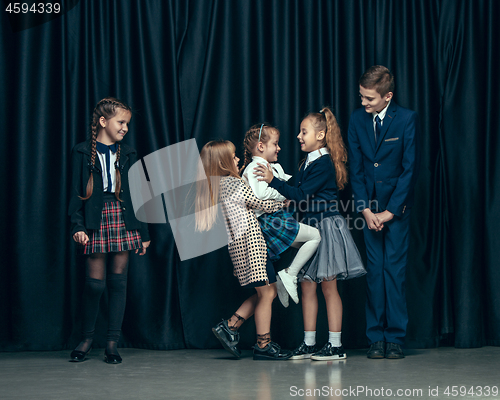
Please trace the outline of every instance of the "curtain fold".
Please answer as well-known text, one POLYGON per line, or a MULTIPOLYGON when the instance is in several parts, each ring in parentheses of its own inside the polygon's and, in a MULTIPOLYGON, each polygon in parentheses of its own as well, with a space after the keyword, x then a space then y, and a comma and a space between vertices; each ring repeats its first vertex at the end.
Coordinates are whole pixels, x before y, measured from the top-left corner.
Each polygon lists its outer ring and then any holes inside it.
MULTIPOLYGON (((409 318, 407 346, 424 348, 445 345, 472 347, 500 344, 500 296, 497 290, 500 274, 496 251, 500 246, 496 226, 500 213, 500 123, 494 108, 500 85, 499 37, 494 26, 500 7, 496 0, 202 0, 94 1, 67 1, 67 11, 61 17, 22 24, 5 13, 0 14, 0 112, 2 145, 0 149, 0 202, 3 212, 0 236, 5 260, 0 263, 0 351, 70 349, 79 339, 83 266, 69 233, 67 210, 70 183, 69 162, 71 148, 88 137, 92 111, 99 99, 115 95, 131 105, 134 112, 125 143, 134 146, 141 158, 163 147, 194 138, 200 148, 211 139, 231 139, 241 157, 243 135, 252 124, 267 121, 281 130, 279 161, 287 173, 294 174, 302 157, 296 138, 302 116, 329 104, 346 136, 350 114, 360 105, 357 80, 366 68, 376 63, 388 66, 396 76, 395 102, 419 112, 422 158, 411 225, 411 245, 407 276, 409 318)), ((252 291, 239 288, 226 248, 181 263, 169 224, 150 225, 152 244, 145 257, 131 255, 127 305, 121 345, 151 349, 214 348, 220 346, 209 329, 222 318, 228 318, 252 291)), ((343 341, 347 348, 366 348, 364 311, 365 279, 338 283, 344 306, 343 341)), ((273 308, 272 338, 287 348, 296 347, 303 337, 301 305, 283 309, 277 301, 273 308)), ((364 258, 362 219, 353 211, 349 185, 340 195, 346 216, 351 219, 353 236, 364 258)), ((106 296, 97 324, 96 346, 105 344, 106 296)), ((242 345, 247 348, 256 342, 253 319, 242 327, 242 345)), ((327 339, 326 311, 320 295, 318 343, 327 339)), ((283 269, 290 260, 290 252, 276 266, 283 269)))

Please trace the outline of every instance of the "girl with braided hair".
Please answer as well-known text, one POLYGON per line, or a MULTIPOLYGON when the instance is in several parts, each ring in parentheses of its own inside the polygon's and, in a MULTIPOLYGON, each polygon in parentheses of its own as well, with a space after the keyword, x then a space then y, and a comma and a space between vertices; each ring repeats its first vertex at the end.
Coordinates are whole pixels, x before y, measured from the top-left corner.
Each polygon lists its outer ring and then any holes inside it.
MULTIPOLYGON (((257 217, 267 245, 268 256, 272 262, 279 259, 279 255, 290 247, 299 249, 291 264, 286 269, 280 270, 277 274, 278 297, 285 308, 289 306, 289 296, 297 304, 299 300, 297 289, 297 276, 301 269, 314 254, 321 240, 319 232, 316 228, 296 221, 289 212, 282 210, 272 213, 266 213, 260 210, 254 210, 257 217)), ((276 128, 263 123, 251 127, 247 132, 244 139, 244 151, 245 157, 242 177, 249 185, 258 199, 265 200, 272 199, 284 202, 285 197, 271 187, 264 181, 258 180, 253 170, 260 163, 270 165, 274 176, 278 179, 287 181, 292 177, 286 174, 281 166, 277 161, 280 148, 279 143, 280 131, 276 128)))
POLYGON ((82 334, 83 339, 70 356, 71 361, 79 362, 84 361, 91 349, 100 299, 106 285, 108 289, 108 320, 107 343, 104 355, 104 362, 116 364, 123 361, 117 350, 125 308, 129 251, 133 250, 141 255, 145 254, 150 241, 147 225, 138 221, 134 215, 129 188, 128 177, 129 168, 137 161, 137 154, 134 148, 121 143, 127 132, 132 113, 129 106, 117 99, 109 97, 99 101, 93 112, 90 140, 76 145, 72 151, 72 186, 68 213, 71 220, 71 234, 80 251, 85 257, 86 270, 83 297, 82 334))
POLYGON ((287 198, 300 204, 299 208, 302 218, 307 224, 318 228, 322 239, 317 251, 310 264, 301 271, 298 277, 301 283, 304 330, 304 341, 293 352, 291 359, 334 360, 347 358, 341 342, 342 310, 342 302, 337 289, 337 280, 351 279, 366 274, 360 255, 345 221, 338 211, 338 191, 344 188, 347 181, 347 154, 336 118, 329 108, 325 107, 318 113, 309 113, 301 122, 298 138, 302 151, 308 153, 306 160, 299 168, 294 186, 275 178, 270 167, 261 163, 256 169, 256 174, 271 187, 287 198), (329 332, 329 340, 320 351, 316 346, 316 324, 318 309, 317 287, 320 284, 326 304, 329 332))

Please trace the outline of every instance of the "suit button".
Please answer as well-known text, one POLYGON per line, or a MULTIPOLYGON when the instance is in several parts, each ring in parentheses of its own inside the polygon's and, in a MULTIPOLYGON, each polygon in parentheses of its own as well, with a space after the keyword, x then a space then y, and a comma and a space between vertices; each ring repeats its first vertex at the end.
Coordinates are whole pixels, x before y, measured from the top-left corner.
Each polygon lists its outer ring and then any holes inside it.
POLYGON ((124 207, 121 209, 124 211, 127 209, 124 207))
POLYGON ((377 167, 380 165, 377 163, 375 163, 374 166, 377 167))

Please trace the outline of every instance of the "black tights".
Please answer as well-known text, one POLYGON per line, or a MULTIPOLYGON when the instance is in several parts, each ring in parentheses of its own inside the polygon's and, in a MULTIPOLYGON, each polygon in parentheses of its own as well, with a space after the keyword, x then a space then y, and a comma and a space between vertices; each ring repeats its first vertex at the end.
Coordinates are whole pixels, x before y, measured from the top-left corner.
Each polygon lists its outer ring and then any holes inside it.
POLYGON ((83 296, 83 306, 82 331, 83 341, 77 346, 76 350, 86 352, 91 346, 95 330, 95 325, 99 308, 100 298, 107 284, 108 290, 108 320, 107 343, 106 349, 109 354, 117 354, 117 344, 120 337, 121 329, 125 308, 129 251, 122 251, 122 252, 103 254, 105 253, 95 253, 86 257, 86 274, 84 291, 83 296), (106 266, 108 258, 110 262, 107 270, 106 266))

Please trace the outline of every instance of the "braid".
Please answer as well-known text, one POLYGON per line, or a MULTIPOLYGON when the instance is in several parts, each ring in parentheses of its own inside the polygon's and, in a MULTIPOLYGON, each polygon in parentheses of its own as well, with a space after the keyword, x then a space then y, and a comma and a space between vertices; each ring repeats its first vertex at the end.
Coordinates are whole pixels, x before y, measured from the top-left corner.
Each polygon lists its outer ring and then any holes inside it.
POLYGON ((102 99, 98 102, 94 110, 94 115, 104 108, 105 108, 107 112, 111 111, 113 114, 111 117, 115 115, 116 113, 116 108, 121 108, 128 111, 132 112, 131 108, 127 105, 121 101, 115 98, 110 97, 102 99), (111 106, 112 111, 107 107, 105 106, 111 106))
POLYGON ((94 114, 93 121, 91 127, 91 136, 90 140, 91 148, 91 157, 90 174, 89 179, 87 183, 86 189, 86 193, 85 197, 80 197, 82 200, 86 200, 92 196, 93 190, 93 171, 95 167, 96 150, 97 134, 97 125, 99 122, 99 118, 96 118, 95 112, 94 114))
POLYGON ((117 200, 122 201, 119 196, 119 195, 121 188, 121 174, 119 168, 119 164, 121 148, 120 144, 118 144, 117 154, 115 163, 116 183, 115 192, 115 196, 117 200))
POLYGON ((279 134, 278 129, 267 124, 255 124, 246 132, 243 143, 244 151, 244 163, 240 171, 240 175, 244 170, 252 161, 253 154, 259 142, 259 133, 260 135, 260 142, 267 143, 271 138, 271 133, 275 133, 279 134))
POLYGON ((251 163, 253 155, 252 154, 249 150, 245 149, 247 148, 245 146, 244 153, 244 161, 243 165, 239 171, 240 175, 241 175, 245 168, 251 163))
POLYGON ((253 155, 253 151, 258 142, 258 132, 261 128, 255 129, 256 125, 254 125, 246 132, 243 143, 244 151, 244 162, 239 172, 241 176, 241 174, 247 166, 251 163, 253 155))
MULTIPOLYGON (((96 145, 98 133, 100 129, 99 124, 100 118, 103 117, 109 119, 115 116, 118 108, 120 108, 132 112, 131 108, 123 102, 113 97, 107 97, 98 102, 93 111, 93 117, 91 127, 91 133, 90 140, 91 152, 90 175, 87 184, 85 197, 79 197, 83 200, 90 198, 93 192, 93 173, 95 166, 96 155, 97 155, 96 145)), ((115 165, 116 173, 116 182, 115 195, 117 199, 121 201, 119 195, 121 188, 121 176, 118 167, 118 161, 120 157, 120 146, 118 143, 117 158, 115 165)))

